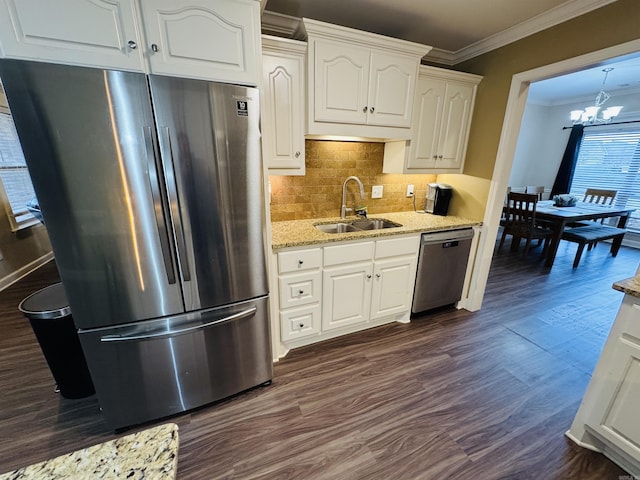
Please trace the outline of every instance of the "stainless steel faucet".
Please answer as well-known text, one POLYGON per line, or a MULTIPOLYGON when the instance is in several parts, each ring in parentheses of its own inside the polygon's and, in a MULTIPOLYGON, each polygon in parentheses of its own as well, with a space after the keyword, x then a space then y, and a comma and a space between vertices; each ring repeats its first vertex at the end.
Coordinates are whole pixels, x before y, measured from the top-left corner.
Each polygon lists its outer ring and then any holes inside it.
POLYGON ((342 219, 346 218, 346 212, 355 210, 346 206, 346 201, 347 183, 351 180, 356 181, 359 187, 361 199, 364 200, 365 196, 364 195, 364 187, 362 183, 358 177, 354 176, 350 176, 343 182, 342 193, 341 216, 342 219))

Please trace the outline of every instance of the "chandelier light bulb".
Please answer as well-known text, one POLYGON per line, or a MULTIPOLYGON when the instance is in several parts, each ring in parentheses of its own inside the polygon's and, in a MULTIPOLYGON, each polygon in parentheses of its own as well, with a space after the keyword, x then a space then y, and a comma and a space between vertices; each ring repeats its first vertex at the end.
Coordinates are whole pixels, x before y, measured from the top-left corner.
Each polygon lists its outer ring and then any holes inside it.
POLYGON ((573 124, 584 124, 609 123, 618 115, 623 107, 621 106, 613 106, 606 108, 600 112, 600 117, 598 114, 602 105, 609 100, 610 95, 604 90, 608 75, 615 68, 609 67, 602 70, 605 74, 600 91, 596 94, 594 105, 586 107, 584 110, 572 110, 570 113, 570 118, 573 124))

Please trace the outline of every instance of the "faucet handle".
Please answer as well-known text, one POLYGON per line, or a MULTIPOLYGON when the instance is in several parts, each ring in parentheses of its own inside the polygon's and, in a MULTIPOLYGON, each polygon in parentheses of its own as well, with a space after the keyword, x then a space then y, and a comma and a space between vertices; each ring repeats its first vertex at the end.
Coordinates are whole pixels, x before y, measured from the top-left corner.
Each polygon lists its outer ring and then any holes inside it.
POLYGON ((365 219, 367 218, 367 207, 365 206, 359 206, 355 208, 355 214, 365 219))

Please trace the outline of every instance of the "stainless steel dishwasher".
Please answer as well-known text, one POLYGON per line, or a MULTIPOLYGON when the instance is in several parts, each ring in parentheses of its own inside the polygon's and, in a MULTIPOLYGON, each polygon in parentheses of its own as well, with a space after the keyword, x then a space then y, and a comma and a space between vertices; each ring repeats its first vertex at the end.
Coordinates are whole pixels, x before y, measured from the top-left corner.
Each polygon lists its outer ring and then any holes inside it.
POLYGON ((473 234, 473 229, 466 229, 422 234, 412 309, 412 313, 416 313, 457 302, 461 298, 473 234))

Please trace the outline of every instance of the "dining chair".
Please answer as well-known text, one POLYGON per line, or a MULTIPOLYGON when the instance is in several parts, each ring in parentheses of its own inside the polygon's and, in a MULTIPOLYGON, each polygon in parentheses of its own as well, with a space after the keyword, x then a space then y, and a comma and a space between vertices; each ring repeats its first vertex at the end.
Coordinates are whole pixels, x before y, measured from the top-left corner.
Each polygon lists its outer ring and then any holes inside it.
POLYGON ((584 195, 583 202, 588 203, 592 203, 605 204, 612 205, 618 190, 587 188, 584 195))
POLYGON ((543 195, 545 190, 545 186, 526 186, 525 189, 525 193, 531 194, 535 194, 539 197, 538 198, 539 201, 543 199, 543 195))
MULTIPOLYGON (((587 188, 583 198, 583 202, 588 203, 594 203, 608 205, 612 205, 618 190, 587 188)), ((568 226, 573 228, 583 226, 589 226, 595 224, 600 224, 604 223, 604 218, 599 221, 586 221, 574 222, 568 225, 568 226)), ((592 245, 590 245, 589 250, 591 249, 592 245)))
POLYGON ((507 204, 505 207, 505 222, 498 250, 502 248, 507 235, 512 235, 512 241, 511 250, 517 250, 521 238, 526 238, 526 243, 523 255, 527 256, 532 239, 544 240, 543 255, 546 253, 553 231, 547 228, 541 227, 536 224, 536 207, 538 200, 537 194, 533 194, 510 192, 507 199, 507 204))

